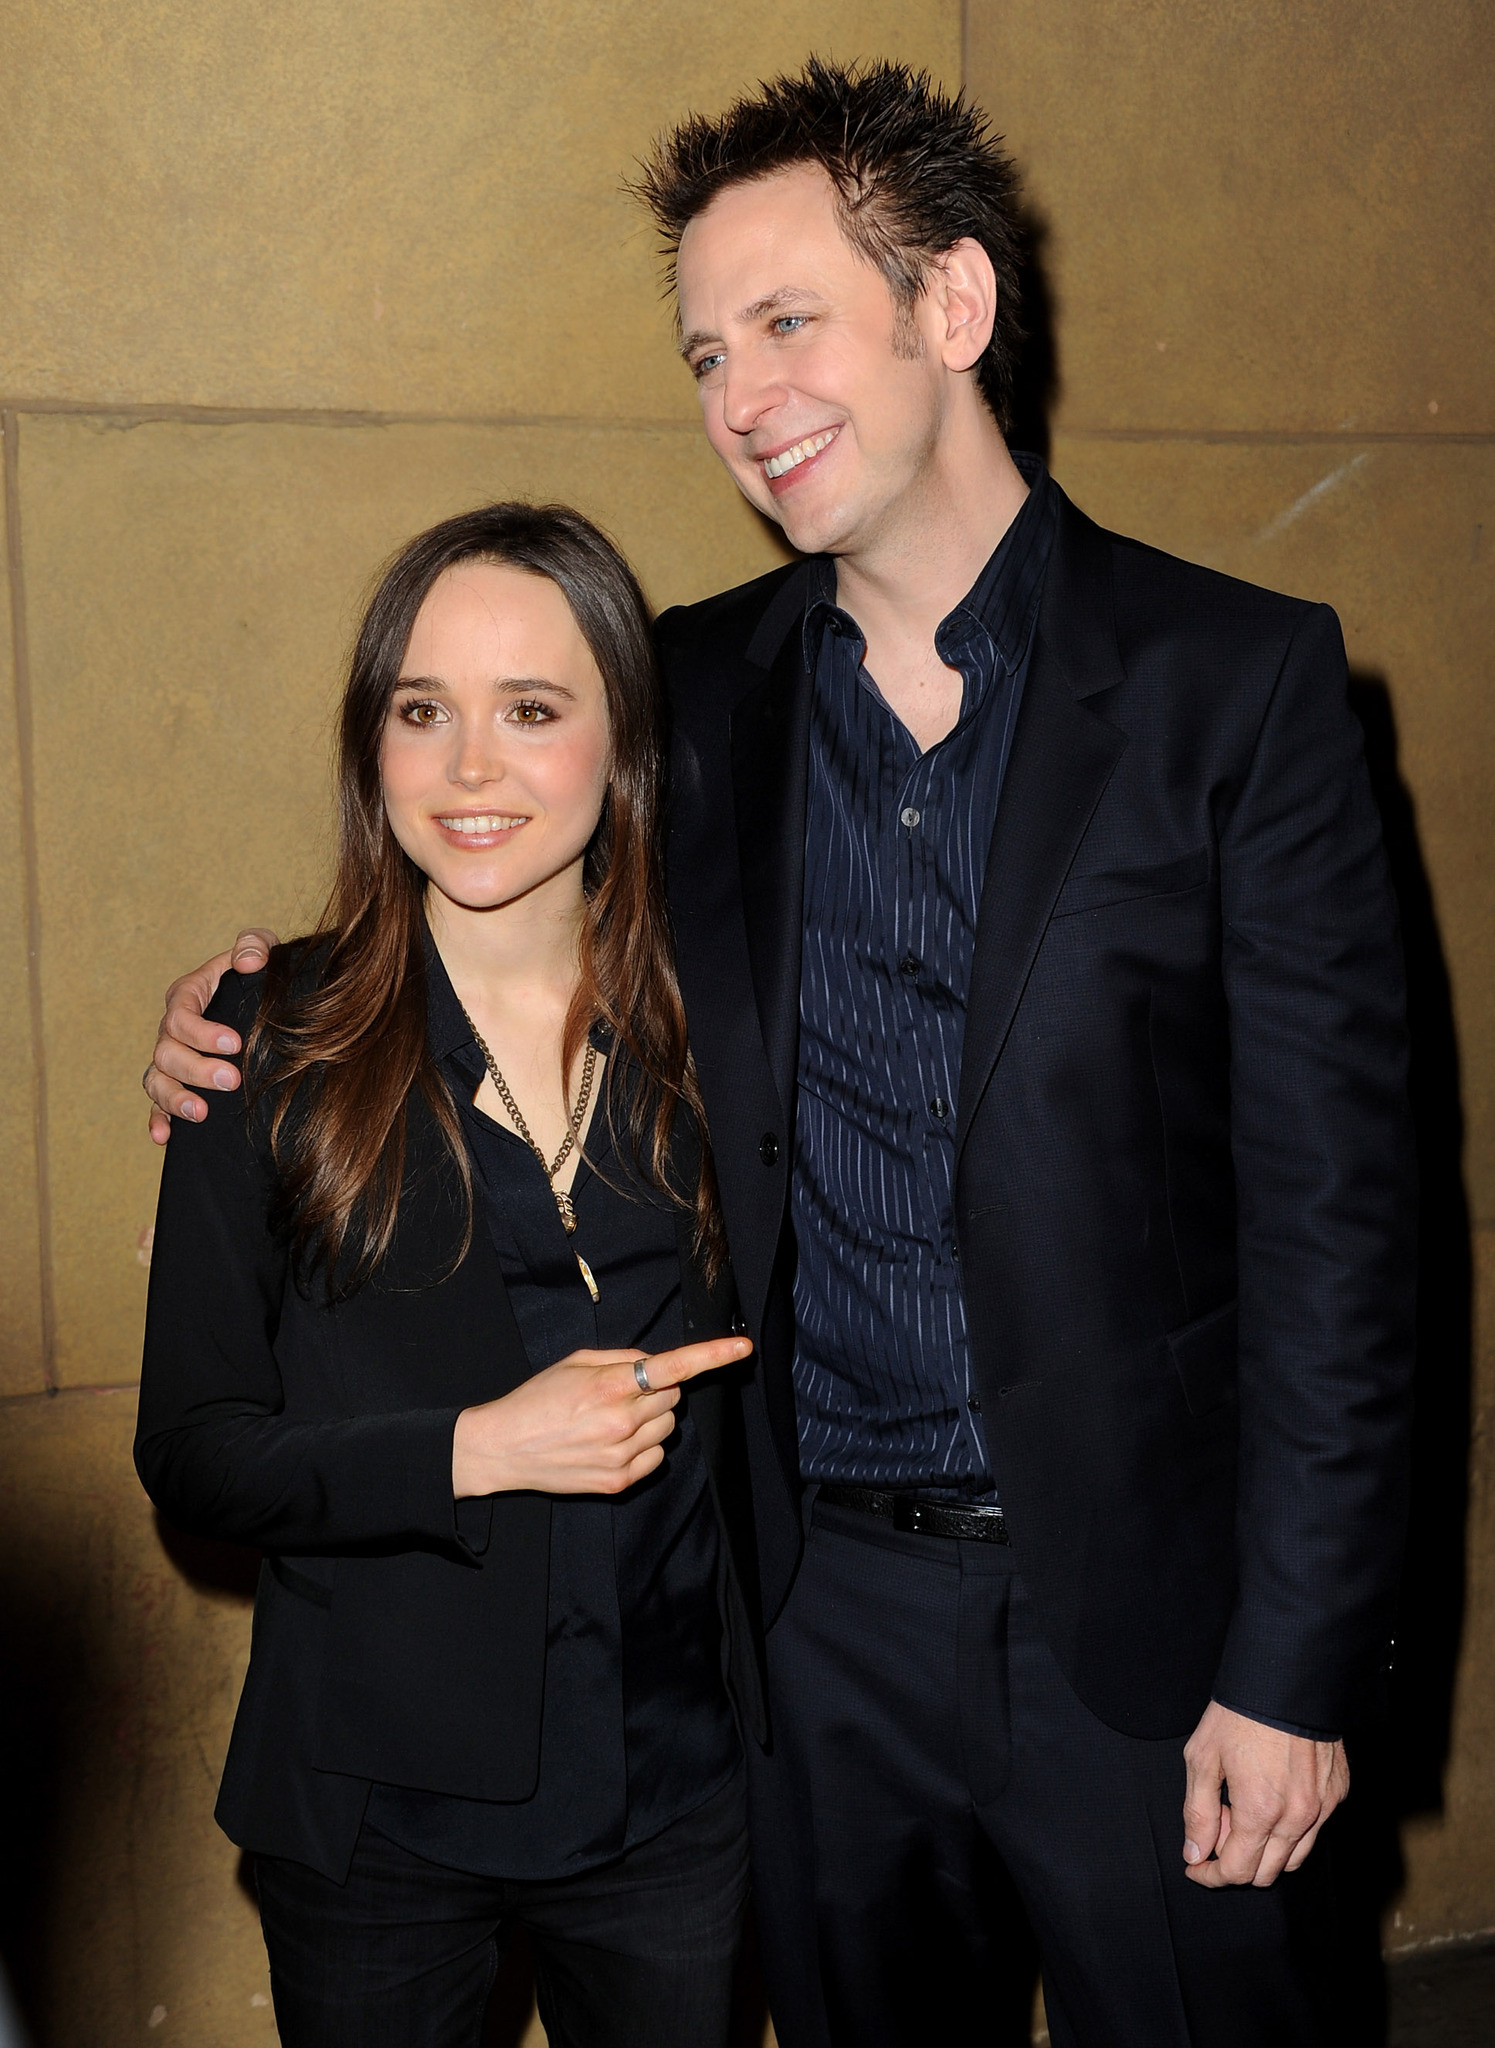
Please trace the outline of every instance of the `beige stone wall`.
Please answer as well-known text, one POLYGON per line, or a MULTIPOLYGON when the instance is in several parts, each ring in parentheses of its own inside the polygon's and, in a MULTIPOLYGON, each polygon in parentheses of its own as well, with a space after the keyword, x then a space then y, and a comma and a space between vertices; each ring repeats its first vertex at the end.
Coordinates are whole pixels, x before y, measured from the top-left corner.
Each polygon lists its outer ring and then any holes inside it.
POLYGON ((1370 1896, 1385 1900, 1392 1947, 1495 1927, 1495 1231, 1495 268, 1494 14, 1478 0, 1131 0, 971 0, 965 77, 1002 126, 1027 176, 1056 317, 1055 473, 1078 502, 1106 524, 1233 574, 1333 604, 1340 613, 1392 826, 1413 977, 1429 1241, 1418 1508, 1394 1754, 1368 1756, 1355 1824, 1370 1896), (1474 1438, 1461 1656, 1446 1681, 1459 1594, 1464 1440, 1474 1438), (1469 1220, 1484 1333, 1471 1374, 1469 1220))
POLYGON ((777 546, 713 469, 658 296, 648 234, 617 186, 657 126, 820 50, 898 54, 958 77, 961 13, 950 0, 769 0, 725 12, 634 0, 266 0, 248 11, 223 0, 19 0, 7 10, 0 138, 0 408, 5 460, 0 591, 0 1011, 8 1086, 0 1094, 0 1635, 5 1753, 26 1782, 9 1813, 0 1918, 47 2048, 114 2048, 133 2040, 228 2048, 275 2038, 254 1912, 210 1809, 248 1646, 242 1562, 162 1536, 134 1480, 129 1453, 157 1160, 144 1140, 138 1083, 168 974, 201 958, 248 916, 292 928, 315 912, 325 846, 328 715, 356 605, 381 557, 429 520, 508 493, 574 501, 619 537, 658 604, 699 596, 772 566, 777 546))

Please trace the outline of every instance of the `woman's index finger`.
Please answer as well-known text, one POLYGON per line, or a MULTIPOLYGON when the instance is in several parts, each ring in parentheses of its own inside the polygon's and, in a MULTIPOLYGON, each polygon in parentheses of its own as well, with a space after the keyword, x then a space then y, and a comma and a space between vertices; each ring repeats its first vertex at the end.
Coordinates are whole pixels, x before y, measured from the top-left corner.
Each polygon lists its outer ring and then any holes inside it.
POLYGON ((729 1336, 685 1345, 645 1358, 645 1369, 653 1389, 671 1386, 746 1358, 754 1347, 746 1337, 729 1336))

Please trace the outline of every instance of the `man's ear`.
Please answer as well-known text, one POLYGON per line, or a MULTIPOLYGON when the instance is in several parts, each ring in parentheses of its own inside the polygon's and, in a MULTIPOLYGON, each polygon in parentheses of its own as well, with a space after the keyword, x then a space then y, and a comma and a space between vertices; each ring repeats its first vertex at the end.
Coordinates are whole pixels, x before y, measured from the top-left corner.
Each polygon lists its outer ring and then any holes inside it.
POLYGON ((974 238, 962 238, 946 251, 931 270, 925 293, 935 332, 933 338, 943 361, 951 370, 964 371, 976 366, 991 341, 997 305, 997 289, 993 266, 985 249, 974 238))

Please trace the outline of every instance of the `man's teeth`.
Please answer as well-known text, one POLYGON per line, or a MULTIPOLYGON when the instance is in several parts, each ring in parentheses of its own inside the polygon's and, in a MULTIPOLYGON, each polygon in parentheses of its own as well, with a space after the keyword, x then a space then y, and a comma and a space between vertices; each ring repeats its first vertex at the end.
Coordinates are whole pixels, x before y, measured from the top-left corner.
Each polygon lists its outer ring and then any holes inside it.
POLYGON ((478 814, 442 817, 438 821, 446 828, 464 835, 481 835, 516 827, 526 822, 524 818, 497 814, 478 814))
POLYGON ((831 430, 805 439, 777 455, 768 458, 764 464, 765 474, 771 479, 781 476, 799 465, 828 446, 838 430, 831 430))

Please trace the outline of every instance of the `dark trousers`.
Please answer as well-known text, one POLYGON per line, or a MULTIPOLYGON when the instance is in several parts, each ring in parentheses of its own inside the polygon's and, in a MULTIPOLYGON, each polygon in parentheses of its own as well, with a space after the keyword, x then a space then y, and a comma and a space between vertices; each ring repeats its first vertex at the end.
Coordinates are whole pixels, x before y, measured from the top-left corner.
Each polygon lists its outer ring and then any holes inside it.
POLYGON ((364 1825, 345 1885, 283 1858, 257 1857, 256 1877, 282 2048, 476 2048, 505 1930, 523 1925, 533 1948, 539 2012, 553 2048, 725 2048, 747 1880, 743 1784, 740 1772, 726 1790, 646 1844, 578 1876, 542 1882, 499 1880, 453 1871, 418 1856, 364 1825))
POLYGON ((871 1517, 817 1504, 796 1586, 768 1638, 774 1753, 749 1758, 755 1906, 779 2048, 925 2048, 933 2040, 991 2039, 1013 1912, 1002 1901, 1010 1877, 1039 1944, 1053 2048, 1309 2048, 1320 2041, 1297 1951, 1296 1877, 1269 1889, 1205 1891, 1186 1880, 1182 1858, 1183 1738, 1145 1742, 1112 1731, 1081 1704, 1043 1642, 1009 1549, 897 1532, 871 1517))

